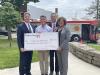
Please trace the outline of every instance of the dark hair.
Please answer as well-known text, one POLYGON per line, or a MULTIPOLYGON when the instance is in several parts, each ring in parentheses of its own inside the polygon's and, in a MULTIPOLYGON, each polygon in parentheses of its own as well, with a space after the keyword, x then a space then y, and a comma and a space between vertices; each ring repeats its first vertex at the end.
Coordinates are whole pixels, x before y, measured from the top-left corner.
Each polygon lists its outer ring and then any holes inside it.
POLYGON ((60 26, 59 23, 61 19, 64 21, 64 25, 66 25, 66 18, 62 17, 60 17, 59 19, 58 17, 57 24, 56 22, 57 26, 60 26))
POLYGON ((41 17, 46 18, 46 16, 42 15, 41 15, 40 18, 43 18, 41 17))

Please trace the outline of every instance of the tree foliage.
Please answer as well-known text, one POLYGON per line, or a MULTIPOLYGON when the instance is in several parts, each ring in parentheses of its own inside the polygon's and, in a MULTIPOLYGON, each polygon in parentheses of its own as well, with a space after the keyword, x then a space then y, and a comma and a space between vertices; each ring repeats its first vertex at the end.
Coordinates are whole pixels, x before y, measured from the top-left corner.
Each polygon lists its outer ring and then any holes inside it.
MULTIPOLYGON (((11 40, 11 29, 14 25, 15 27, 17 23, 21 22, 21 16, 19 12, 15 10, 12 4, 8 2, 4 2, 0 8, 0 25, 3 26, 7 27, 8 33, 8 39, 11 40)), ((11 43, 10 42, 10 44, 11 44, 11 43)))
POLYGON ((4 2, 0 8, 0 25, 3 24, 1 25, 14 26, 15 25, 19 22, 20 22, 21 19, 20 14, 19 12, 15 10, 12 4, 8 2, 4 2))
POLYGON ((96 0, 92 2, 90 6, 86 9, 88 15, 93 16, 93 18, 97 18, 97 10, 98 12, 98 17, 100 20, 100 0, 96 0))
POLYGON ((39 2, 39 0, 2 0, 1 4, 5 2, 9 2, 13 4, 16 9, 16 10, 20 11, 22 6, 25 6, 26 7, 28 2, 31 1, 35 2, 33 3, 39 2))

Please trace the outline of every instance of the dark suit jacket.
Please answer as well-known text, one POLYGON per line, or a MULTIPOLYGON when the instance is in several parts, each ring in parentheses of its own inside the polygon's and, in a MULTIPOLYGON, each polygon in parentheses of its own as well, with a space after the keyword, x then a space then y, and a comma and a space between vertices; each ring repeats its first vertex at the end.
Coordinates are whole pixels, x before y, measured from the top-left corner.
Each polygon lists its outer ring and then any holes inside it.
MULTIPOLYGON (((52 22, 49 22, 48 24, 52 29, 52 22)), ((58 27, 58 23, 56 21, 56 27, 58 27)))
MULTIPOLYGON (((23 23, 17 26, 17 40, 19 49, 22 48, 24 48, 24 33, 29 33, 29 31, 26 25, 24 24, 26 23, 23 23)), ((34 27, 35 26, 31 25, 33 29, 33 33, 35 31, 34 28, 34 27)))
MULTIPOLYGON (((56 31, 54 32, 57 32, 59 26, 57 22, 56 23, 56 31)), ((52 29, 52 22, 51 22, 49 23, 48 24, 52 29)))

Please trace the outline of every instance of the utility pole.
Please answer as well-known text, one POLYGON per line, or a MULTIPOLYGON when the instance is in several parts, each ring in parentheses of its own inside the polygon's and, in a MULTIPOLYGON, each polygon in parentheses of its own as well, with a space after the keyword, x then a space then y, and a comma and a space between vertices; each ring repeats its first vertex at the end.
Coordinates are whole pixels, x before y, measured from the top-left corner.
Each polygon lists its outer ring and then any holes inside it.
POLYGON ((96 13, 97 17, 96 15, 97 22, 97 26, 99 26, 100 23, 99 20, 100 17, 98 16, 100 15, 99 12, 99 0, 96 0, 96 6, 97 4, 96 10, 97 8, 97 15, 96 13))
POLYGON ((98 21, 99 17, 99 0, 95 1, 97 2, 97 17, 96 17, 98 21))

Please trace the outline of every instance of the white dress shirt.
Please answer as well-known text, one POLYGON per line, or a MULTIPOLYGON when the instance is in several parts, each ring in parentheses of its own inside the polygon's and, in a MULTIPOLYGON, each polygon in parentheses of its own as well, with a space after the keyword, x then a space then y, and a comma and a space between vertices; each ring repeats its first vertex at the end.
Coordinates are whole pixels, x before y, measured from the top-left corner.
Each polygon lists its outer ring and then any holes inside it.
POLYGON ((56 22, 52 23, 52 25, 53 30, 56 26, 56 22))
POLYGON ((41 25, 36 28, 36 32, 40 33, 43 32, 53 32, 52 28, 46 24, 46 25, 43 26, 41 25))
POLYGON ((53 32, 55 32, 57 30, 56 23, 57 22, 53 22, 51 23, 52 25, 53 32))
POLYGON ((30 23, 26 23, 25 21, 25 25, 27 26, 28 30, 30 30, 29 27, 30 25, 31 31, 33 34, 33 29, 30 23))

